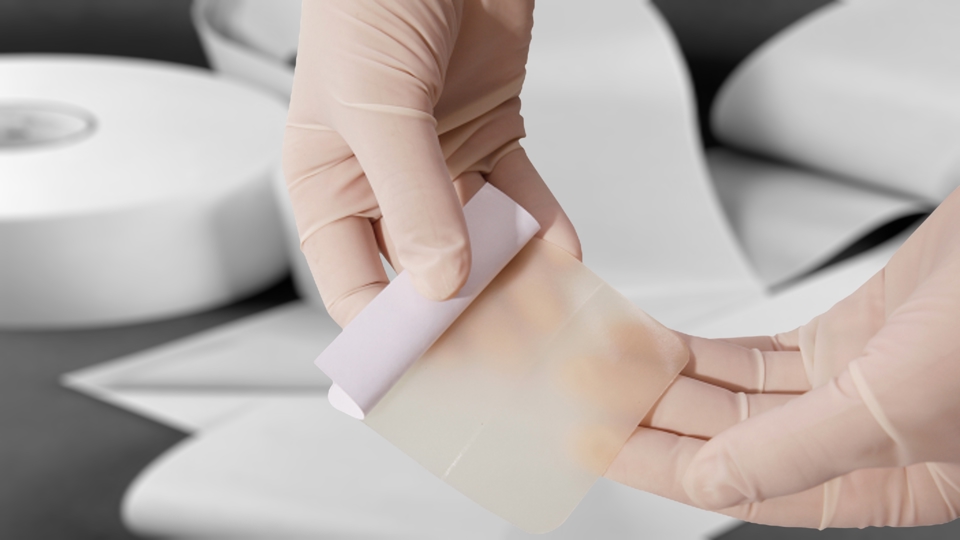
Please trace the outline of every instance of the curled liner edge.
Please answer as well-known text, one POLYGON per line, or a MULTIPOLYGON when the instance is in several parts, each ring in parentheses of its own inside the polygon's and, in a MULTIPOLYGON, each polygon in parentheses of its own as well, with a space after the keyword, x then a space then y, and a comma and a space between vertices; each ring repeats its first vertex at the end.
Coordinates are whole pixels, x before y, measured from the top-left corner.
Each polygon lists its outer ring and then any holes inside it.
POLYGON ((456 296, 444 301, 429 300, 416 291, 407 272, 403 271, 356 316, 313 363, 334 382, 328 393, 328 400, 335 409, 361 420, 368 414, 414 362, 420 358, 539 230, 539 224, 526 210, 490 184, 485 184, 463 208, 472 250, 472 262, 467 282, 456 296))

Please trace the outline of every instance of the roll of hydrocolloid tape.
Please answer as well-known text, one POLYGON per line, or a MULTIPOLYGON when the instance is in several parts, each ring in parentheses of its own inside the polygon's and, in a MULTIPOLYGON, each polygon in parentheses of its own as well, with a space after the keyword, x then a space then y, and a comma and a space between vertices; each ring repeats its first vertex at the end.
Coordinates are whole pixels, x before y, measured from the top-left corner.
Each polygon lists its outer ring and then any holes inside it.
POLYGON ((189 313, 225 303, 255 292, 284 276, 287 266, 281 229, 269 179, 278 166, 286 109, 281 103, 197 69, 152 62, 101 57, 31 55, 7 55, 0 62, 0 327, 72 327, 136 322, 189 313))

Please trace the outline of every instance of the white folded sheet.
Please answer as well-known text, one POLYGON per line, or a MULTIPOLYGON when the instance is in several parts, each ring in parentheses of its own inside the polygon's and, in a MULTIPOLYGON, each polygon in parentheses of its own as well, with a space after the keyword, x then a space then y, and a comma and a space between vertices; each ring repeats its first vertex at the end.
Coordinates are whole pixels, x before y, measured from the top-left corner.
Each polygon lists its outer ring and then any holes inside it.
POLYGON ((721 201, 747 255, 751 260, 761 281, 768 286, 777 286, 815 270, 856 241, 882 226, 898 219, 931 212, 935 206, 928 202, 886 191, 868 188, 821 174, 721 149, 712 149, 706 156, 721 201))
POLYGON ((242 409, 260 402, 265 397, 284 395, 324 395, 331 381, 313 365, 313 360, 339 332, 339 327, 323 312, 306 302, 294 302, 173 342, 65 375, 61 380, 64 385, 186 432, 197 432, 242 409))
POLYGON ((960 60, 959 3, 954 0, 874 0, 832 3, 771 39, 739 66, 720 90, 713 111, 712 126, 720 141, 762 156, 824 172, 830 175, 923 198, 936 205, 960 184, 960 60))
POLYGON ((149 467, 129 490, 124 505, 124 519, 136 533, 169 537, 285 538, 390 539, 518 539, 525 538, 570 539, 695 538, 730 525, 730 518, 688 507, 607 481, 599 482, 570 519, 557 530, 542 536, 528 535, 480 507, 424 469, 363 424, 333 410, 322 396, 270 399, 254 410, 226 421, 175 448, 149 467))
POLYGON ((882 269, 894 253, 919 224, 915 224, 896 236, 866 252, 823 270, 774 294, 760 302, 730 310, 718 316, 690 323, 684 328, 687 333, 710 338, 769 335, 794 329, 807 323, 856 290, 871 277, 882 269))

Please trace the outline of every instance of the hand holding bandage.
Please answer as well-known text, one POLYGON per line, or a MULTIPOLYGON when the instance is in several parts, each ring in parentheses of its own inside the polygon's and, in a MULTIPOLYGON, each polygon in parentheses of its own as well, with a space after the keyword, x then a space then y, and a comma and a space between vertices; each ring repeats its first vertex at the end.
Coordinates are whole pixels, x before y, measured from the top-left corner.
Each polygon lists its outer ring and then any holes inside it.
POLYGON ((750 521, 784 526, 841 527, 934 525, 956 519, 960 510, 960 190, 954 192, 902 246, 883 270, 847 298, 800 329, 773 337, 714 340, 687 337, 692 359, 621 452, 606 476, 643 490, 750 521))
POLYGON ((396 269, 407 268, 418 291, 436 300, 452 297, 466 281, 470 263, 470 246, 460 205, 488 181, 527 209, 541 225, 539 236, 579 257, 579 242, 570 222, 517 142, 524 134, 519 98, 531 35, 533 3, 528 1, 433 0, 420 2, 332 1, 304 3, 299 52, 284 148, 284 168, 304 251, 328 311, 341 326, 349 322, 388 282, 377 253, 381 250, 396 269))

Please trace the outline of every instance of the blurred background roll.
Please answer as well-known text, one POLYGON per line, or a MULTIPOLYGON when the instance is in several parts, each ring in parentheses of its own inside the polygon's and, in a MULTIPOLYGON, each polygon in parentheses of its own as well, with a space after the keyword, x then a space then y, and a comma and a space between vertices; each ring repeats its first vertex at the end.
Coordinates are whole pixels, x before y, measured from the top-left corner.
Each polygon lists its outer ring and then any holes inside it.
POLYGON ((0 326, 21 328, 78 327, 138 322, 194 312, 230 302, 273 284, 284 276, 288 268, 281 229, 270 181, 278 167, 285 108, 282 103, 198 69, 155 62, 104 57, 36 55, 8 55, 0 58, 0 326))
POLYGON ((272 0, 268 2, 257 0, 195 0, 191 9, 192 20, 211 67, 218 71, 273 93, 285 101, 289 99, 293 81, 293 72, 298 42, 301 1, 297 0, 272 0))
MULTIPOLYGON (((273 0, 266 2, 259 0, 197 0, 192 3, 191 18, 207 58, 213 69, 225 76, 258 88, 275 96, 286 104, 291 92, 298 41, 301 0, 273 0)), ((278 165, 274 179, 275 194, 284 226, 293 282, 300 297, 312 305, 322 309, 323 303, 309 267, 300 249, 299 236, 282 171, 278 165)))

